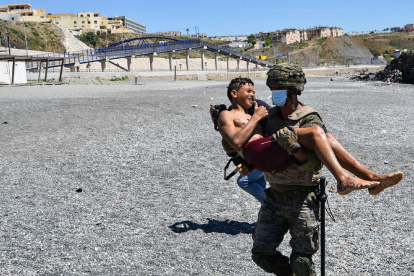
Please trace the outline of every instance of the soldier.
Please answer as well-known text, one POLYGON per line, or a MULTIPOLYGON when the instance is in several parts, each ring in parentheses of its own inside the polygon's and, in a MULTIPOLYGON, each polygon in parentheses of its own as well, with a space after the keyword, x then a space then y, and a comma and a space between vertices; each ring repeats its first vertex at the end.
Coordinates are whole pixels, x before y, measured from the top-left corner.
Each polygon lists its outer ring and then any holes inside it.
MULTIPOLYGON (((297 166, 291 165, 285 170, 273 173, 265 171, 265 177, 271 186, 264 191, 265 195, 252 236, 253 238, 252 259, 260 267, 267 272, 282 276, 287 276, 294 272, 296 276, 305 276, 316 275, 313 267, 312 256, 318 250, 319 232, 319 226, 317 220, 319 216, 319 206, 315 199, 315 188, 319 183, 319 179, 321 175, 321 170, 306 171, 297 166), (289 229, 292 237, 290 243, 292 250, 290 259, 276 250, 289 229)), ((319 126, 325 129, 322 120, 316 111, 298 102, 297 97, 304 89, 306 79, 302 70, 296 66, 282 65, 276 65, 268 72, 267 85, 273 92, 285 93, 287 98, 285 102, 280 104, 270 110, 267 124, 265 130, 265 134, 272 135, 287 126, 297 128, 302 128, 319 126)), ((380 181, 380 185, 370 189, 370 194, 377 194, 386 188, 396 184, 404 177, 400 172, 388 175, 378 175, 368 170, 343 148, 337 140, 330 134, 326 134, 333 151, 341 166, 361 178, 374 181, 380 181)))
MULTIPOLYGON (((308 112, 308 117, 301 122, 302 127, 296 130, 293 126, 277 131, 277 135, 263 137, 263 129, 259 121, 268 116, 267 110, 263 107, 256 106, 253 116, 245 111, 254 104, 255 96, 253 82, 246 78, 237 78, 232 80, 228 88, 228 96, 233 105, 232 110, 225 110, 220 114, 218 122, 220 133, 229 144, 253 167, 263 172, 273 173, 285 170, 292 164, 292 158, 299 168, 314 171, 312 164, 322 167, 320 161, 316 158, 315 153, 333 174, 337 180, 339 194, 345 195, 353 191, 378 186, 381 182, 374 180, 366 180, 352 176, 340 165, 322 128, 322 121, 315 110, 308 107, 304 107, 296 102, 300 114, 308 112), (311 151, 301 148, 298 142, 302 144, 311 151)), ((273 102, 280 106, 284 106, 287 99, 287 90, 274 90, 273 95, 273 102)), ((357 163, 362 167, 354 158, 347 164, 351 172, 355 169, 352 163, 357 163)), ((352 156, 346 155, 341 158, 349 161, 352 156)), ((284 107, 280 110, 292 112, 284 107)), ((386 175, 381 184, 388 179, 386 175)))

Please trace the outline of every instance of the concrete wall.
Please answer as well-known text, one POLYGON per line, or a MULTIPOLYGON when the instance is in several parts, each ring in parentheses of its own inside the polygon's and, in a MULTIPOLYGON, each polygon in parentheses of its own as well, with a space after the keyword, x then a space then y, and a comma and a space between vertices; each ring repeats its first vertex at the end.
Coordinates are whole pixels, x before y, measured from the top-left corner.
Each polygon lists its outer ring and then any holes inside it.
MULTIPOLYGON (((13 62, 1 61, 0 62, 0 83, 7 84, 11 84, 12 80, 13 64, 13 62)), ((25 62, 15 62, 14 84, 23 84, 27 83, 27 75, 26 71, 25 62)))

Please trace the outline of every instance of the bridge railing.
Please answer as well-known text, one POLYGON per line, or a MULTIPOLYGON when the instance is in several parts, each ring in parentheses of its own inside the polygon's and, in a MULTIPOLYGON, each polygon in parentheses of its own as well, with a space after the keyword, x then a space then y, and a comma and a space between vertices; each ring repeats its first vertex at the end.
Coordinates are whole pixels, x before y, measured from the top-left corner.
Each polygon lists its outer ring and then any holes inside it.
MULTIPOLYGON (((219 51, 226 55, 229 55, 256 63, 263 66, 272 66, 273 64, 236 51, 228 47, 221 46, 198 39, 193 40, 177 41, 170 41, 161 43, 157 43, 134 45, 127 45, 112 47, 85 50, 73 52, 61 52, 36 55, 34 57, 64 57, 64 66, 94 62, 100 62, 113 59, 133 57, 134 56, 150 55, 156 53, 163 53, 193 49, 205 48, 215 51, 219 51)), ((27 69, 38 69, 38 62, 29 62, 25 65, 27 69)), ((49 67, 56 67, 62 64, 58 61, 49 61, 49 67)))
POLYGON ((203 41, 206 47, 217 51, 218 50, 221 52, 237 57, 241 57, 243 59, 247 60, 252 61, 261 65, 268 66, 272 66, 275 64, 262 60, 258 59, 255 57, 244 54, 236 51, 228 47, 223 46, 219 46, 215 44, 203 41))

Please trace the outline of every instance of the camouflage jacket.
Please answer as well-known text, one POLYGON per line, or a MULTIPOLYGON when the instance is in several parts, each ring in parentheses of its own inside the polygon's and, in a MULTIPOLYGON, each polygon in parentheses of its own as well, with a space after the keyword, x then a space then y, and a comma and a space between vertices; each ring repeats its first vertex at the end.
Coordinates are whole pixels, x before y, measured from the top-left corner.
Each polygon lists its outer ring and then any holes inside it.
MULTIPOLYGON (((279 192, 284 192, 294 190, 304 186, 315 186, 319 184, 319 179, 322 173, 322 169, 315 173, 304 171, 293 165, 292 165, 283 171, 276 173, 265 173, 265 178, 273 189, 279 192)), ((308 106, 304 106, 301 108, 296 110, 286 119, 282 119, 278 115, 278 108, 275 107, 270 110, 268 121, 266 127, 265 134, 270 135, 274 134, 280 129, 287 126, 292 126, 296 128, 310 127, 313 126, 318 125, 324 128, 323 122, 317 111, 308 106)))

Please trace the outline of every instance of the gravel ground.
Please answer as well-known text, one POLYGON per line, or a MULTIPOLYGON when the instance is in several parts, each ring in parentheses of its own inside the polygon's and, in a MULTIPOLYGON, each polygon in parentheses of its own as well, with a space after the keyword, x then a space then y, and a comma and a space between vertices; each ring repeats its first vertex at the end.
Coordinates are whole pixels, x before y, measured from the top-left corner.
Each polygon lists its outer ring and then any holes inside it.
MULTIPOLYGON (((77 85, 14 87, 0 87, 1 178, 0 229, 0 275, 266 275, 250 260, 251 232, 260 206, 256 200, 238 187, 234 179, 224 182, 222 170, 227 159, 221 148, 219 134, 214 131, 208 112, 209 103, 228 103, 224 90, 229 81, 198 81, 140 80, 140 85, 133 85, 133 79, 115 85, 77 85)), ((329 193, 329 203, 337 221, 327 218, 327 275, 414 275, 414 254, 412 184, 414 126, 410 107, 414 102, 414 87, 407 85, 386 86, 377 82, 365 83, 351 82, 345 77, 310 77, 301 100, 321 113, 330 131, 367 167, 379 173, 403 171, 405 176, 402 182, 377 196, 370 196, 366 190, 354 192, 347 196, 329 193)), ((270 94, 262 79, 255 79, 258 98, 267 99, 270 94)), ((280 248, 284 254, 290 254, 288 235, 280 248)), ((317 269, 320 265, 319 252, 314 259, 317 269)), ((327 173, 328 182, 334 183, 333 177, 327 173)))

